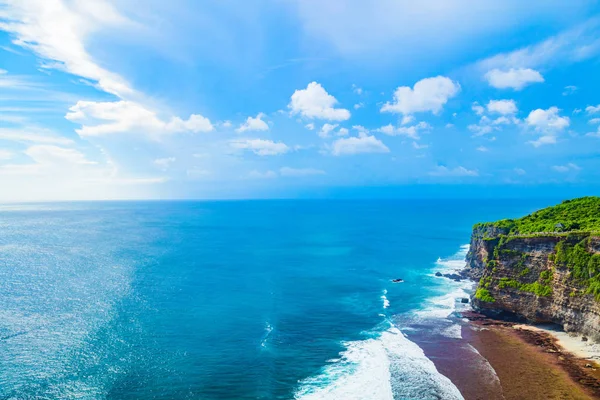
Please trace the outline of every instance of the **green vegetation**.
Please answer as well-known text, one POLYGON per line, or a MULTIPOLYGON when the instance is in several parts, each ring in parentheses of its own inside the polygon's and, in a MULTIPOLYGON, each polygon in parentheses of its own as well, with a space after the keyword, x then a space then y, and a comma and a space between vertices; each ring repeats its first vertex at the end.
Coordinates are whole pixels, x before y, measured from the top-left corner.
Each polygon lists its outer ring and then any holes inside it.
POLYGON ((488 289, 480 287, 476 290, 475 297, 476 298, 484 302, 492 303, 495 302, 495 298, 491 295, 488 289))
POLYGON ((489 227, 493 227, 503 231, 504 234, 514 235, 515 234, 532 234, 544 232, 557 232, 580 231, 588 232, 595 231, 600 231, 600 197, 584 197, 576 199, 567 200, 557 205, 540 210, 519 219, 507 219, 489 223, 484 223, 476 224, 474 228, 489 227))
POLYGON ((589 294, 593 294, 598 301, 600 301, 600 254, 592 253, 588 251, 589 238, 586 238, 573 245, 567 241, 560 241, 556 246, 554 260, 556 264, 564 266, 571 271, 571 276, 577 283, 585 288, 585 292, 589 294))
POLYGON ((550 296, 552 293, 552 289, 550 286, 541 284, 540 283, 536 281, 536 282, 529 284, 524 284, 520 286, 519 290, 536 294, 537 296, 544 297, 550 296))
POLYGON ((552 293, 552 289, 549 285, 548 275, 552 280, 552 272, 550 271, 544 271, 540 274, 540 278, 544 280, 544 283, 537 282, 526 284, 513 279, 510 279, 505 277, 500 279, 498 286, 499 289, 504 289, 508 287, 516 289, 525 292, 536 294, 537 296, 544 297, 550 296, 552 293), (545 274, 547 272, 550 274, 545 274))

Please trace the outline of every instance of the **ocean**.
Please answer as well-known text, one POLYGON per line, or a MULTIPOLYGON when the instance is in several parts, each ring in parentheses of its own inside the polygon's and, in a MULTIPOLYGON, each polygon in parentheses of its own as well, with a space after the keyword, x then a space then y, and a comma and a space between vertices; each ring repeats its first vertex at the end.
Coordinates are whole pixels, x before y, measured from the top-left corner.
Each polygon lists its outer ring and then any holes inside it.
POLYGON ((537 200, 339 200, 94 202, 0 205, 0 398, 5 399, 370 399, 461 399, 460 392, 426 356, 422 346, 436 346, 431 337, 460 338, 461 327, 455 314, 466 306, 459 299, 468 296, 473 284, 437 277, 434 273, 462 269, 473 223, 523 215, 557 201, 537 200))

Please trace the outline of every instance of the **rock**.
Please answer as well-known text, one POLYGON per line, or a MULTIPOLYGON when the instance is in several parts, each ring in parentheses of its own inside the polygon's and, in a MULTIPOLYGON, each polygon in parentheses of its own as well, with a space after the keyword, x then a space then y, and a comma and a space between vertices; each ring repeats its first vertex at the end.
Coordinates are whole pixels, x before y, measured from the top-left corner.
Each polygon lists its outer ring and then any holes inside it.
POLYGON ((588 340, 589 339, 585 336, 584 335, 581 339, 582 341, 587 342, 588 340))
POLYGON ((404 280, 400 278, 395 278, 397 279, 393 279, 392 282, 397 283, 405 282, 404 281, 404 280))
POLYGON ((467 298, 461 298, 461 303, 465 304, 469 303, 469 299, 467 298))
POLYGON ((454 273, 450 274, 443 274, 441 275, 449 279, 453 280, 457 282, 460 282, 463 278, 461 275, 454 273))
POLYGON ((438 272, 435 273, 435 276, 437 277, 441 277, 444 275, 442 273, 438 271, 438 272))

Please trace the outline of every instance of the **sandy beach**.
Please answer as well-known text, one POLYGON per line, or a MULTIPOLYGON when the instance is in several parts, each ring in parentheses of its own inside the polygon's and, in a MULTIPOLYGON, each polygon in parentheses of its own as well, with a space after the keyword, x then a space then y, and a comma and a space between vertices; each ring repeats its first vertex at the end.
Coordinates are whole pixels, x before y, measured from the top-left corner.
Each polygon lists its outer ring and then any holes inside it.
POLYGON ((541 328, 491 320, 472 312, 464 315, 470 321, 463 328, 463 338, 455 351, 460 357, 453 360, 447 357, 432 356, 438 369, 452 380, 467 400, 476 399, 576 399, 600 399, 600 368, 593 359, 597 357, 598 346, 570 336, 563 332, 556 332, 546 327, 541 328), (474 349, 479 357, 473 356, 469 359, 465 349, 474 349), (474 365, 473 360, 478 360, 474 365))

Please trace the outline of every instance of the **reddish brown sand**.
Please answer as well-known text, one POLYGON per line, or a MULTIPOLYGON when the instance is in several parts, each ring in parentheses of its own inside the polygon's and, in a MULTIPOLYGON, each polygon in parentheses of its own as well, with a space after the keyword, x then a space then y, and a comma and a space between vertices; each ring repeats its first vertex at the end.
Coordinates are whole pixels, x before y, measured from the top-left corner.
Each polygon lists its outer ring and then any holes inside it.
POLYGON ((557 346, 554 338, 547 333, 515 329, 512 324, 490 320, 472 314, 468 316, 473 322, 463 327, 463 340, 454 343, 454 350, 443 351, 447 354, 430 354, 439 371, 452 380, 467 400, 476 399, 536 400, 567 399, 600 399, 600 369, 595 365, 591 369, 589 361, 578 359, 557 346), (466 349, 470 346, 475 348, 482 357, 487 360, 495 372, 496 380, 489 378, 493 375, 481 365, 481 357, 470 356, 466 349), (449 357, 452 353, 458 357, 453 360, 449 357))

